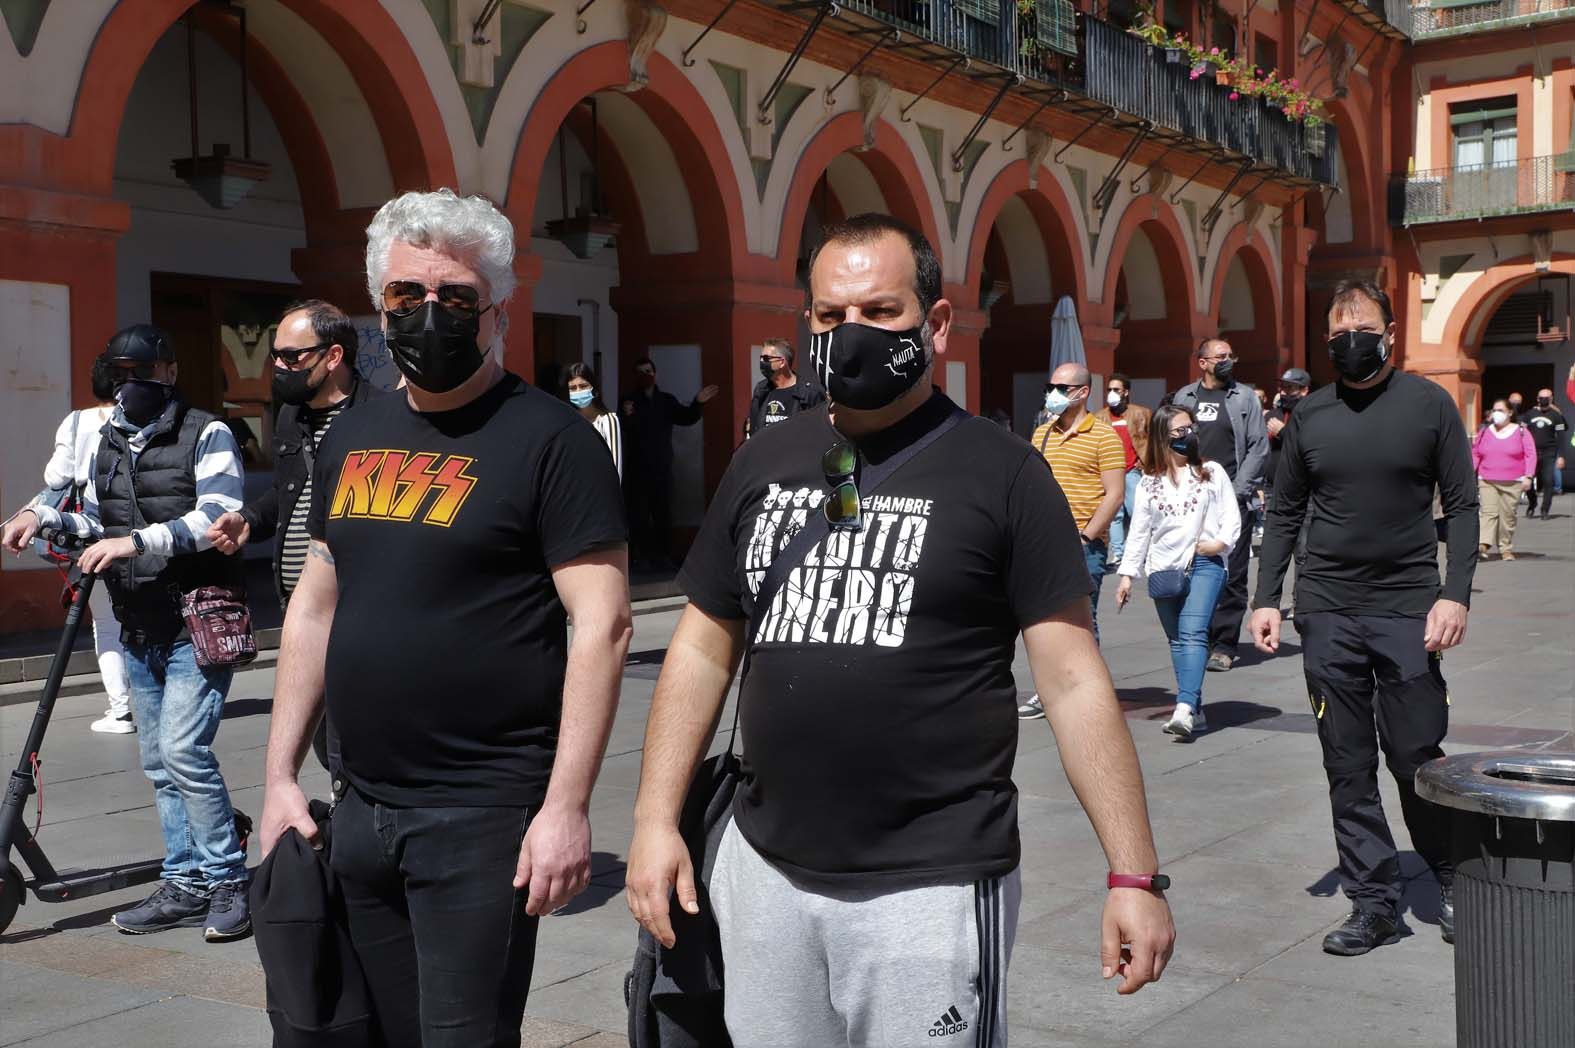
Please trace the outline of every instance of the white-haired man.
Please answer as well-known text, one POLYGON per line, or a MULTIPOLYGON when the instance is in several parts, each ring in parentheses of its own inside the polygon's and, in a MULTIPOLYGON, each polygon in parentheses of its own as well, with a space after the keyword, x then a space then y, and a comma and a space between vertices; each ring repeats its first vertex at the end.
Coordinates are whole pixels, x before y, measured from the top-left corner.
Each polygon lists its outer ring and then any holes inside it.
POLYGON ((316 832, 296 777, 326 694, 347 782, 332 818, 331 863, 343 886, 351 934, 366 972, 379 1027, 390 1046, 518 1046, 539 916, 567 904, 589 881, 588 801, 610 728, 630 632, 625 531, 617 475, 600 439, 572 408, 502 369, 498 353, 513 281, 513 227, 488 201, 441 191, 406 194, 382 206, 368 229, 367 280, 394 360, 406 379, 405 394, 371 401, 337 421, 317 454, 309 520, 310 554, 289 605, 277 676, 262 831, 265 853, 291 827, 310 838, 316 832))

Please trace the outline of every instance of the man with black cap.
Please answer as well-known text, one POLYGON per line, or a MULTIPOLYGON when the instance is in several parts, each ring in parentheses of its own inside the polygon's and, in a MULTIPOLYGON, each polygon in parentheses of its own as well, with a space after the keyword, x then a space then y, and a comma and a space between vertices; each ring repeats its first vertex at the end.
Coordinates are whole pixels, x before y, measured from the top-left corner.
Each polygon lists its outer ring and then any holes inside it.
POLYGON ((1402 884, 1398 858, 1380 798, 1376 771, 1381 750, 1396 781, 1402 812, 1415 849, 1431 867, 1440 887, 1440 925, 1444 940, 1453 942, 1452 868, 1448 818, 1416 794, 1413 778, 1420 765, 1443 755, 1449 699, 1441 669, 1443 652, 1463 641, 1477 552, 1478 498, 1469 444, 1456 404, 1442 387, 1394 368, 1395 323, 1387 294, 1372 283, 1352 281, 1335 287, 1329 319, 1329 351, 1340 380, 1305 398, 1282 434, 1282 460, 1265 535, 1250 633, 1261 651, 1275 652, 1280 640, 1280 589, 1298 532, 1306 521, 1309 549, 1297 582, 1296 624, 1303 646, 1305 676, 1328 781, 1341 884, 1353 907, 1343 924, 1324 937, 1324 951, 1355 956, 1395 941, 1402 884), (1446 521, 1448 575, 1440 580, 1432 507, 1436 489, 1446 521))
POLYGON ((207 531, 218 517, 241 506, 244 470, 233 434, 221 419, 188 406, 176 391, 177 364, 168 335, 152 325, 134 325, 115 334, 104 353, 118 406, 105 426, 81 514, 62 514, 43 505, 22 513, 5 528, 0 544, 19 553, 42 525, 97 539, 80 557, 81 570, 101 574, 120 624, 143 769, 152 782, 165 845, 162 885, 143 903, 111 917, 120 931, 138 935, 183 926, 201 926, 208 941, 234 940, 249 931, 245 860, 228 792, 212 749, 233 668, 200 665, 182 614, 182 596, 203 587, 223 587, 244 600, 241 562, 214 549, 207 531))

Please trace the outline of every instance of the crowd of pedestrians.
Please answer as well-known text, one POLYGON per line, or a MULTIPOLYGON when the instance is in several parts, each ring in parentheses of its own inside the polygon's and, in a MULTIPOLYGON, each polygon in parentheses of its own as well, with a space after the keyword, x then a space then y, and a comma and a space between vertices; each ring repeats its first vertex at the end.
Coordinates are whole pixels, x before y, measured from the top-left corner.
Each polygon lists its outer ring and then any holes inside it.
MULTIPOLYGON (((1445 939, 1454 931, 1446 823, 1410 784, 1448 729, 1441 653, 1464 639, 1473 568, 1494 548, 1511 561, 1521 495, 1546 518, 1568 430, 1547 389, 1524 411, 1505 398, 1473 439, 1439 386, 1394 369, 1395 323, 1385 292, 1360 281, 1335 288, 1327 348, 1338 379, 1318 389, 1299 367, 1282 372, 1273 397, 1240 381, 1234 347, 1214 336, 1196 348, 1197 378, 1150 411, 1120 373, 1102 383, 1078 362, 1054 369, 1030 441, 960 410, 931 383, 954 321, 932 247, 890 216, 863 215, 828 227, 808 264, 807 366, 786 338, 763 343, 745 433, 676 578, 687 599, 652 698, 625 885, 650 966, 630 1007, 657 1031, 674 1010, 739 1046, 921 1044, 963 1032, 980 1046, 1006 1043, 1006 984, 1023 885, 1012 762, 1021 720, 1048 718, 1067 774, 1110 863, 1098 949, 1102 974, 1127 995, 1162 976, 1175 940, 1137 756, 1098 642, 1103 576, 1115 573, 1117 611, 1144 585, 1168 643, 1177 687, 1165 733, 1186 742, 1205 731, 1204 680, 1238 659, 1257 521, 1263 542, 1249 637, 1266 654, 1278 650, 1287 571, 1296 562, 1295 622, 1325 767, 1341 881, 1353 909, 1323 948, 1347 956, 1396 941, 1399 865, 1376 783, 1383 752, 1413 841, 1439 881, 1445 939), (701 766, 736 671, 740 686, 733 747, 701 766), (1036 691, 1019 705, 1011 663, 1024 649, 1036 691)), ((19 553, 49 528, 91 540, 79 564, 104 576, 93 624, 110 709, 93 730, 137 734, 165 840, 164 880, 149 898, 111 918, 128 934, 197 925, 214 942, 251 930, 244 851, 213 745, 235 666, 204 642, 201 600, 245 607, 242 549, 271 539, 271 577, 286 616, 274 690, 260 835, 265 864, 316 863, 337 899, 349 956, 327 983, 260 945, 270 983, 299 1000, 362 992, 364 1044, 518 1045, 541 917, 568 904, 590 880, 589 803, 613 719, 630 636, 629 561, 659 566, 669 559, 674 426, 694 425, 720 390, 708 384, 687 404, 661 389, 649 358, 614 412, 590 366, 570 365, 559 390, 536 389, 503 368, 515 231, 491 203, 445 191, 408 193, 382 206, 367 231, 366 282, 402 385, 385 395, 355 373, 356 329, 340 305, 295 301, 279 316, 272 344, 272 485, 244 502, 240 450, 226 423, 183 402, 170 337, 147 324, 119 331, 93 365, 94 405, 62 422, 41 497, 6 523, 0 543, 19 553), (310 804, 298 776, 310 749, 331 773, 329 806, 310 804)))

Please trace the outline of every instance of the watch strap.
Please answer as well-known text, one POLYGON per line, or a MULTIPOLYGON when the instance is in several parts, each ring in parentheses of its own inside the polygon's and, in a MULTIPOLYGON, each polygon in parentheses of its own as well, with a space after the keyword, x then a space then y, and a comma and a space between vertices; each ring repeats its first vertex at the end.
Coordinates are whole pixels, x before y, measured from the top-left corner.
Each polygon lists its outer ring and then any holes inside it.
POLYGON ((1161 891, 1167 890, 1171 884, 1170 878, 1166 875, 1157 873, 1153 874, 1128 874, 1110 873, 1107 878, 1107 888, 1134 888, 1161 891))

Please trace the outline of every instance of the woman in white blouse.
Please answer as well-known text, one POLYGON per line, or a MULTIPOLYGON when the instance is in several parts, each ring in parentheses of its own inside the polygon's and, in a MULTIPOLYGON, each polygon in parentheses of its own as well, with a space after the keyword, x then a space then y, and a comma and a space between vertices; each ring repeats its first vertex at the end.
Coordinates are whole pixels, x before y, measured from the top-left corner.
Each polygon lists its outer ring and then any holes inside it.
POLYGON ((1202 460, 1193 418, 1186 409, 1169 404, 1154 412, 1147 449, 1124 554, 1118 569, 1121 578, 1116 595, 1119 608, 1129 602, 1134 578, 1166 570, 1189 572, 1179 596, 1155 598, 1156 610, 1169 641, 1178 687, 1176 708, 1164 731, 1185 742, 1206 728, 1200 697, 1209 650, 1208 633, 1214 609, 1227 577, 1225 556, 1239 538, 1242 522, 1230 479, 1222 465, 1202 460))
MULTIPOLYGON (((73 487, 80 491, 90 479, 100 440, 100 431, 115 409, 115 394, 107 368, 101 358, 94 363, 90 381, 97 406, 72 411, 57 428, 53 450, 44 470, 45 487, 55 490, 73 487)), ((114 616, 107 586, 101 583, 94 587, 89 600, 96 657, 108 702, 106 714, 89 725, 92 731, 110 734, 128 734, 136 731, 130 706, 129 683, 125 669, 120 625, 114 616)))
POLYGON ((579 411, 584 418, 591 422, 608 447, 621 481, 622 475, 622 448, 621 425, 617 414, 609 411, 603 403, 599 395, 599 385, 595 371, 586 364, 577 362, 569 365, 565 371, 567 398, 579 411))

